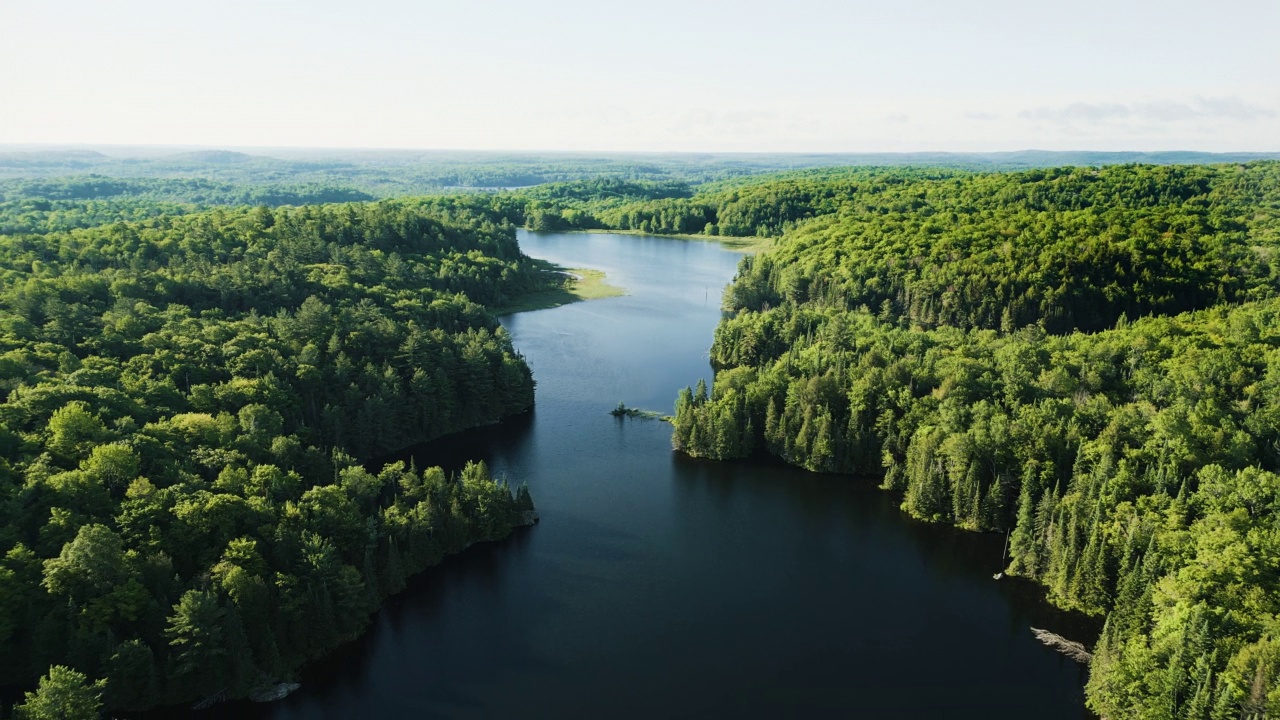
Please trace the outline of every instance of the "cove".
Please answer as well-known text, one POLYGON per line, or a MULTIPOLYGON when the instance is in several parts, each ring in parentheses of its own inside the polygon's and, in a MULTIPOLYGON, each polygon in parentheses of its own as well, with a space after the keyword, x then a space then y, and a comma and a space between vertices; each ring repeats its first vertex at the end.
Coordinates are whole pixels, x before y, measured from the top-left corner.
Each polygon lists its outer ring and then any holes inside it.
POLYGON ((629 294, 502 318, 538 380, 536 409, 528 415, 417 447, 410 454, 420 466, 482 459, 514 485, 527 481, 543 521, 501 543, 476 546, 415 578, 379 611, 365 635, 304 670, 301 690, 275 704, 226 703, 207 712, 208 717, 312 718, 707 717, 1083 718, 1084 669, 1037 642, 1028 628, 1043 627, 1091 644, 1096 624, 1049 607, 1037 586, 1013 580, 995 581, 1004 538, 911 521, 896 508, 900 499, 876 488, 876 479, 818 475, 772 463, 721 463, 691 459, 672 452, 668 423, 609 416, 616 403, 669 413, 678 389, 712 375, 706 355, 719 315, 720 294, 742 256, 712 243, 630 235, 520 233, 525 253, 567 266, 601 269, 629 294))

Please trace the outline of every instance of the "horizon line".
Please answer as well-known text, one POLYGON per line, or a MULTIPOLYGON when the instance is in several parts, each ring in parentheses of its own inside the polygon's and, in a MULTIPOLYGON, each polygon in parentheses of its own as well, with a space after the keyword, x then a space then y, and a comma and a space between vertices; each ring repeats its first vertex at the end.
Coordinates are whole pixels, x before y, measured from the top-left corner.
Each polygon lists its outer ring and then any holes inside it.
POLYGON ((620 150, 598 149, 584 150, 535 148, 529 149, 360 146, 254 145, 186 143, 104 143, 86 142, 8 143, 0 142, 0 150, 14 152, 46 150, 97 149, 138 149, 183 151, 200 150, 245 151, 309 151, 395 153, 453 153, 603 155, 703 155, 726 156, 768 155, 776 156, 905 155, 1010 155, 1032 153, 1057 154, 1087 153, 1094 154, 1174 154, 1229 155, 1280 155, 1280 150, 1200 150, 1180 148, 1170 148, 1155 150, 1103 150, 1082 148, 1059 150, 1028 148, 1005 150, 733 150, 620 150))

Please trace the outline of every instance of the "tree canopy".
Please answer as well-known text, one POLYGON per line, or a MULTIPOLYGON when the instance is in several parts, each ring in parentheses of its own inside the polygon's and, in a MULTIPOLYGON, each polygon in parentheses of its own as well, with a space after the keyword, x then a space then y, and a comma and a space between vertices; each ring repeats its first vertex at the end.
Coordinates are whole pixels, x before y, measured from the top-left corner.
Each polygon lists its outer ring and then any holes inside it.
POLYGON ((382 598, 402 588, 407 577, 474 542, 503 538, 533 508, 529 495, 492 479, 484 465, 470 465, 456 476, 394 462, 372 472, 366 462, 414 443, 525 411, 534 403, 531 371, 484 305, 501 304, 554 281, 541 264, 520 254, 513 226, 453 201, 424 200, 279 208, 237 207, 8 238, 0 248, 0 384, 8 398, 0 407, 0 684, 29 684, 49 673, 17 711, 20 717, 89 717, 97 708, 138 709, 219 694, 239 696, 287 676, 300 664, 358 633, 382 598))
POLYGON ((684 389, 677 398, 673 444, 692 455, 729 459, 763 451, 813 471, 879 475, 885 488, 901 493, 903 510, 921 519, 1011 533, 1009 571, 1042 583, 1055 604, 1106 618, 1087 689, 1088 704, 1104 717, 1213 718, 1263 717, 1280 713, 1280 576, 1280 301, 1275 258, 1280 165, 1264 164, 1205 168, 1122 167, 925 178, 888 176, 835 194, 836 210, 787 230, 773 250, 743 261, 710 354, 717 369, 713 389, 684 389))

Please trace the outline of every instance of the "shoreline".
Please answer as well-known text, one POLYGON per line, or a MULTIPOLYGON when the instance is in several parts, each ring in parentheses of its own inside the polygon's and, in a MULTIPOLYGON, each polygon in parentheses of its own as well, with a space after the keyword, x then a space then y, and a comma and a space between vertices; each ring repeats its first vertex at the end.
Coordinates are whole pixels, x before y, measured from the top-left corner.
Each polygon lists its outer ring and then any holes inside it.
POLYGON ((749 254, 754 254, 773 247, 776 238, 772 237, 748 236, 727 236, 696 234, 673 234, 649 232, 630 229, 572 229, 558 232, 580 234, 609 234, 632 235, 691 241, 714 242, 731 251, 749 254))
POLYGON ((625 288, 609 284, 604 271, 588 268, 568 268, 557 266, 549 271, 564 276, 565 280, 563 287, 553 289, 536 291, 522 296, 501 307, 490 310, 497 317, 519 313, 558 307, 577 302, 624 296, 628 294, 625 288))

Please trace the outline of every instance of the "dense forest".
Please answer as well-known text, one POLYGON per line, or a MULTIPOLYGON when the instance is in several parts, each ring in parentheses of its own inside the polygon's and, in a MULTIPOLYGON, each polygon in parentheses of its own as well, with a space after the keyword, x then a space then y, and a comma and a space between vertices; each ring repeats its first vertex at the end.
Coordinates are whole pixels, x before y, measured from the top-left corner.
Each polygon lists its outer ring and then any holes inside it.
MULTIPOLYGON (((1256 174, 1245 174, 1236 179, 1237 187, 1227 187, 1220 166, 1178 166, 1153 168, 1151 177, 1131 180, 1135 185, 1116 189, 1122 196, 1107 197, 1108 189, 1090 185, 1088 175, 1099 170, 1051 168, 1027 172, 1026 178, 1046 178, 1046 186, 1013 188, 1002 185, 1005 173, 975 173, 953 168, 821 168, 695 184, 601 178, 540 186, 491 196, 488 202, 510 221, 533 230, 625 230, 656 234, 777 237, 815 218, 843 213, 901 214, 900 219, 909 223, 929 218, 928 232, 1020 232, 1026 228, 973 227, 1008 203, 1027 210, 1044 209, 1049 202, 1063 210, 1099 209, 1110 203, 1127 203, 1124 193, 1156 192, 1141 185, 1171 178, 1186 196, 1183 209, 1194 214, 1195 203, 1211 203, 1218 212, 1230 212, 1239 220, 1247 211, 1244 205, 1271 218, 1265 224, 1274 233, 1277 202, 1272 189, 1246 185, 1257 180, 1256 174), (1217 189, 1208 195, 1194 185, 1210 182, 1219 177, 1217 189), (967 225, 963 231, 949 229, 952 221, 967 225), (1042 194, 1019 198, 1019 192, 1042 194), (920 214, 902 214, 922 207, 920 214), (948 214, 938 214, 944 204, 948 214), (924 207, 940 201, 939 207, 924 207)), ((1170 197, 1155 202, 1172 203, 1170 197)))
POLYGON ((402 588, 407 577, 474 542, 504 537, 533 511, 527 489, 512 490, 475 463, 456 475, 394 462, 372 473, 364 462, 417 442, 528 410, 534 401, 531 372, 487 308, 560 280, 520 252, 513 228, 452 201, 421 200, 282 208, 230 208, 59 232, 9 235, 0 247, 0 381, 8 400, 0 406, 0 684, 40 687, 15 712, 22 718, 64 717, 68 708, 138 709, 221 694, 236 698, 288 677, 299 665, 359 633, 382 599, 402 588))
POLYGON ((878 476, 915 518, 1010 534, 1008 572, 1041 583, 1055 604, 1106 619, 1091 668, 1087 702, 1104 717, 1215 719, 1280 716, 1280 258, 1280 163, 1039 169, 983 173, 941 160, 911 168, 807 168, 798 158, 495 158, 468 165, 463 158, 299 157, 285 161, 226 152, 131 160, 57 154, 0 156, 0 167, 37 178, 0 180, 0 443, 0 685, 38 687, 14 713, 25 718, 56 717, 69 707, 131 709, 257 691, 362 630, 372 610, 411 575, 476 541, 501 538, 526 520, 533 503, 474 464, 457 473, 369 461, 411 444, 523 411, 534 402, 531 373, 489 311, 562 280, 519 252, 514 230, 616 229, 655 233, 778 238, 772 251, 742 260, 711 350, 716 382, 679 393, 672 442, 690 455, 724 459, 767 453, 814 471, 878 476), (538 184, 525 189, 355 203, 434 187, 538 184))
POLYGON ((752 187, 754 197, 796 198, 808 222, 765 228, 785 231, 774 250, 742 261, 710 353, 717 370, 713 387, 685 388, 677 399, 673 444, 692 455, 724 459, 765 452, 814 471, 878 475, 913 517, 1010 534, 1008 572, 1040 582, 1057 605, 1106 618, 1086 689, 1089 706, 1105 718, 1214 719, 1280 717, 1280 359, 1280 163, 1240 166, 1067 169, 1001 174, 881 172, 800 182, 793 178, 752 187))
POLYGON ((851 204, 859 194, 877 194, 884 185, 929 178, 967 177, 977 170, 1130 162, 1199 163, 1258 157, 1187 153, 1041 153, 858 155, 654 155, 589 156, 572 154, 533 155, 447 152, 428 153, 291 151, 282 158, 223 151, 204 151, 140 157, 117 157, 84 151, 0 153, 0 234, 53 232, 233 205, 283 206, 423 195, 450 197, 486 214, 537 231, 610 229, 662 234, 776 237, 811 218, 832 213, 851 204), (853 163, 876 164, 878 168, 850 168, 853 163))
POLYGON ((251 205, 277 206, 358 201, 375 199, 367 193, 339 186, 313 185, 237 185, 200 179, 122 179, 90 175, 35 180, 25 179, 0 180, 0 235, 30 233, 39 234, 91 227, 115 222, 141 220, 164 215, 184 214, 216 206, 251 205))

